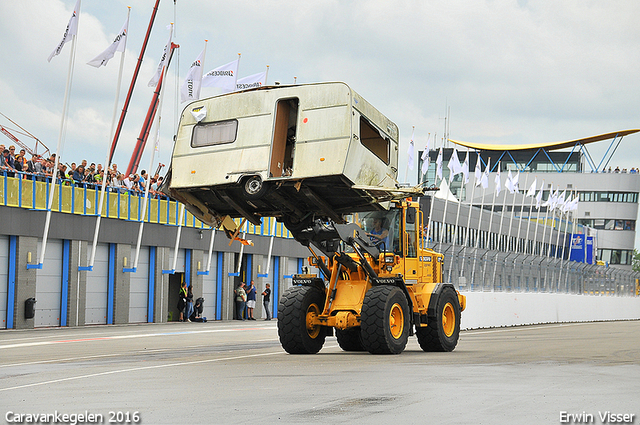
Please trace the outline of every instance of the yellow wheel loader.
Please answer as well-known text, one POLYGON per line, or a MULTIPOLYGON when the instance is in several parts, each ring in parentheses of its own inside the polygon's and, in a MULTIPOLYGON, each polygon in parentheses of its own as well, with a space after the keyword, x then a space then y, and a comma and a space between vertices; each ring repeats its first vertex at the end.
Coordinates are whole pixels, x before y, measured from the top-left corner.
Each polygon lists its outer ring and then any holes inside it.
POLYGON ((443 256, 427 248, 423 227, 423 216, 416 201, 405 200, 392 202, 390 210, 367 212, 351 215, 351 223, 339 224, 329 221, 313 220, 297 225, 292 232, 297 240, 309 247, 312 254, 308 261, 320 270, 323 277, 307 274, 293 275, 293 286, 282 295, 278 307, 278 327, 279 339, 286 352, 293 354, 314 354, 321 349, 327 336, 335 333, 340 347, 346 351, 368 351, 374 354, 399 354, 405 349, 409 336, 415 334, 423 351, 453 351, 459 339, 461 311, 465 310, 466 300, 451 284, 442 283, 443 256))
POLYGON ((268 86, 224 94, 192 102, 183 111, 176 136, 171 165, 160 190, 181 202, 203 223, 222 228, 230 239, 248 243, 237 237, 240 229, 231 218, 241 218, 259 226, 264 217, 275 217, 285 225, 298 241, 310 248, 312 262, 323 276, 297 275, 292 288, 285 292, 279 304, 278 331, 283 348, 290 353, 317 353, 321 348, 326 336, 334 332, 341 347, 347 351, 364 350, 374 353, 400 353, 405 347, 409 336, 415 333, 424 351, 452 351, 457 344, 460 326, 460 312, 465 308, 465 298, 451 285, 442 283, 443 256, 427 249, 422 229, 423 218, 417 202, 402 199, 424 193, 424 189, 403 187, 397 182, 399 142, 398 127, 344 82, 268 86))

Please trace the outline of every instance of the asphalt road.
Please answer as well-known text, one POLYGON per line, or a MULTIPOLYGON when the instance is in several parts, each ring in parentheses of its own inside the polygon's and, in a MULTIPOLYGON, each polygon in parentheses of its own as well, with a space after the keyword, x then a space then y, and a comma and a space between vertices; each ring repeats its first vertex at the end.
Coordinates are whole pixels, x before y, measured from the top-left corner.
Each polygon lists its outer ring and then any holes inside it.
POLYGON ((280 348, 275 321, 182 323, 29 330, 0 332, 0 412, 5 423, 27 423, 27 414, 49 414, 60 423, 73 423, 73 415, 85 414, 84 423, 202 424, 340 423, 401 424, 540 424, 578 423, 574 415, 582 415, 590 423, 614 423, 599 416, 605 413, 634 415, 628 423, 640 423, 640 321, 563 324, 463 331, 457 349, 451 353, 423 353, 413 336, 403 354, 382 356, 342 352, 332 336, 317 355, 288 355, 280 348))

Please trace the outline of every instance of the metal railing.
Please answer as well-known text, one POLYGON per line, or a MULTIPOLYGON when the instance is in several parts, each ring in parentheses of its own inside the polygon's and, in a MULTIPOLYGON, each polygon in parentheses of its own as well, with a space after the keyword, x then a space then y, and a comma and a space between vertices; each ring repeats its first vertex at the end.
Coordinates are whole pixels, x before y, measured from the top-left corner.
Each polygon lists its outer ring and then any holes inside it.
MULTIPOLYGON (((51 178, 27 173, 16 172, 13 178, 4 171, 0 175, 0 205, 35 210, 47 211, 47 201, 51 190, 55 190, 51 211, 88 216, 97 216, 100 193, 100 188, 97 184, 75 182, 71 180, 58 180, 55 185, 51 185, 51 178)), ((132 221, 142 221, 144 194, 115 187, 108 187, 101 213, 102 217, 132 221)), ((146 214, 143 220, 147 223, 178 226, 180 203, 163 195, 151 195, 147 200, 146 214)), ((243 230, 252 235, 272 236, 273 222, 274 218, 264 218, 260 227, 247 222, 243 230)), ((203 229, 211 228, 186 210, 181 226, 203 229)), ((293 238, 282 223, 275 223, 275 237, 293 238)), ((235 219, 239 225, 241 219, 235 219)))
MULTIPOLYGON (((558 258, 518 253, 509 253, 469 248, 464 256, 459 252, 449 255, 445 254, 444 263, 444 280, 457 286, 460 290, 477 291, 522 292, 536 292, 617 296, 637 296, 637 287, 640 276, 639 272, 598 265, 565 260, 558 258)), ((449 247, 444 243, 443 250, 449 247)))

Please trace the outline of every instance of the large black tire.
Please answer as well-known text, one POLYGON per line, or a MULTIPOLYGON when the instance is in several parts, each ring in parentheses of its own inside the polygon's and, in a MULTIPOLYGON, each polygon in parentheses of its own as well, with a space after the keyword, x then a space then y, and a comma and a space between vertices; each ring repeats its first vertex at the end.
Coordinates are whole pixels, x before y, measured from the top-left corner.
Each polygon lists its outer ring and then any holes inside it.
POLYGON ((382 285, 370 288, 365 295, 361 315, 361 337, 364 348, 372 354, 399 354, 406 348, 410 328, 408 303, 403 291, 399 287, 382 285))
POLYGON ((342 350, 347 351, 366 351, 363 345, 361 337, 361 328, 357 327, 353 328, 344 330, 336 329, 336 335, 337 341, 342 350))
POLYGON ((294 286, 287 290, 281 298, 278 307, 278 333, 281 344, 285 351, 291 354, 315 354, 322 348, 326 335, 326 328, 319 325, 309 326, 308 321, 321 313, 324 307, 325 295, 321 290, 315 287, 303 286, 294 286))
POLYGON ((454 289, 447 287, 443 289, 438 298, 435 318, 428 317, 428 327, 417 327, 416 332, 417 337, 420 347, 425 351, 449 352, 454 350, 459 339, 461 314, 459 302, 457 295, 454 289))

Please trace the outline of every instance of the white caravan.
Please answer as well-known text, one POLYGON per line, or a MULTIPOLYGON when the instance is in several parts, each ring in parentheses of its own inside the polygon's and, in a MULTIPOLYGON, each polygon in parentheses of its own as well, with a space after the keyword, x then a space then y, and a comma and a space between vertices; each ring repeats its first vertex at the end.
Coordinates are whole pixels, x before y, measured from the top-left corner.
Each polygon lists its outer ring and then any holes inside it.
POLYGON ((264 216, 278 217, 289 227, 323 216, 342 223, 342 215, 359 211, 385 209, 385 201, 401 196, 406 197, 411 191, 398 188, 398 127, 344 83, 334 82, 284 86, 271 86, 226 94, 196 101, 186 107, 181 115, 170 170, 162 190, 186 204, 188 209, 203 222, 217 226, 224 216, 243 217, 257 225, 264 216))

